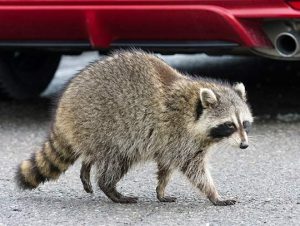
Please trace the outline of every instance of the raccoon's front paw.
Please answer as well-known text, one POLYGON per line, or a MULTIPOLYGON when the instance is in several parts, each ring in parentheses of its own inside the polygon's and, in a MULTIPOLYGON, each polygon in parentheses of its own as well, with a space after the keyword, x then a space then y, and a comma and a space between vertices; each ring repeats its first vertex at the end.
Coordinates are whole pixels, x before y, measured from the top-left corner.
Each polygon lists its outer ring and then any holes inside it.
POLYGON ((219 206, 223 206, 234 205, 236 202, 237 201, 233 199, 230 199, 226 200, 217 200, 213 202, 214 205, 219 206))

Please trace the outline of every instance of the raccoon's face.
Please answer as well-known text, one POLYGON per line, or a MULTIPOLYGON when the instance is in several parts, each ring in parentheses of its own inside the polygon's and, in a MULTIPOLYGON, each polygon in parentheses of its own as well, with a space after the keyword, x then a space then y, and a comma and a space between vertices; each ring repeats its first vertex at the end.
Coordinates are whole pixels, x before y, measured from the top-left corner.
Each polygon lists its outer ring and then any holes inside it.
POLYGON ((210 89, 204 88, 200 89, 200 98, 203 108, 203 113, 199 119, 199 123, 198 128, 203 132, 211 139, 215 142, 224 141, 228 141, 231 145, 241 147, 239 148, 244 149, 248 147, 248 135, 253 119, 251 112, 246 102, 246 94, 244 85, 242 83, 238 83, 231 88, 223 88, 223 89, 214 91, 210 89))

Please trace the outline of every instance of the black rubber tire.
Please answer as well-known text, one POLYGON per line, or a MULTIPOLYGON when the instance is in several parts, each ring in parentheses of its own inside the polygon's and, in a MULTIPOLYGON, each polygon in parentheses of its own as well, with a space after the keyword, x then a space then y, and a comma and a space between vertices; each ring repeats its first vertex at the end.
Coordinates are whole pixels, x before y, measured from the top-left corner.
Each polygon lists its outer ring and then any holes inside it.
POLYGON ((16 99, 29 99, 37 97, 45 90, 51 81, 58 67, 60 61, 61 55, 58 53, 35 51, 22 51, 24 52, 17 51, 12 52, 6 52, 0 54, 0 78, 1 94, 5 93, 9 97, 16 99))

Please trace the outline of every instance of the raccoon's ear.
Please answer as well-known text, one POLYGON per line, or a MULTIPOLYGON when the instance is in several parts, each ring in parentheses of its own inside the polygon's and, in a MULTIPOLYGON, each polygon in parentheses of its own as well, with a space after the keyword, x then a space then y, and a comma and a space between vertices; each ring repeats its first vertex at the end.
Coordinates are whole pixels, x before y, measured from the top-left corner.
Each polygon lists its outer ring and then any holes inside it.
POLYGON ((247 101, 246 93, 244 84, 242 83, 238 83, 234 84, 233 88, 244 101, 247 101))
POLYGON ((217 98, 215 94, 211 89, 205 88, 201 88, 200 91, 200 99, 202 104, 204 108, 213 107, 217 102, 217 98))

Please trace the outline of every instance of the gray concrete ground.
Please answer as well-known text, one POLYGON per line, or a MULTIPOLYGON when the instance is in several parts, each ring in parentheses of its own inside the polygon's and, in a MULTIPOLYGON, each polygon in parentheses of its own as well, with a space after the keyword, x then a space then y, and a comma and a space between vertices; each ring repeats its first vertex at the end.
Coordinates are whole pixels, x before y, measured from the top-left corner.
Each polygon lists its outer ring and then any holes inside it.
MULTIPOLYGON (((299 103, 290 99, 296 93, 289 93, 279 100, 271 91, 278 87, 274 84, 266 90, 256 83, 251 89, 250 93, 257 93, 250 98, 256 100, 261 104, 254 104, 254 110, 259 116, 252 132, 251 147, 245 150, 234 149, 220 146, 214 150, 211 159, 212 173, 220 193, 225 197, 232 197, 237 198, 238 202, 235 206, 219 207, 213 206, 208 200, 195 190, 181 174, 175 173, 166 193, 178 197, 177 203, 160 203, 156 200, 155 193, 156 182, 155 175, 155 165, 151 163, 139 166, 129 172, 119 184, 119 188, 123 193, 140 196, 139 203, 126 205, 112 203, 104 194, 96 189, 95 195, 90 195, 84 192, 79 177, 79 161, 73 166, 56 182, 46 183, 36 190, 29 192, 20 192, 15 187, 13 179, 16 165, 33 151, 39 148, 47 133, 49 126, 50 111, 51 105, 47 98, 30 102, 0 101, 0 225, 118 225, 246 225, 300 225, 300 122, 299 111, 290 111, 297 108, 299 103), (260 94, 259 89, 272 96, 264 102, 260 94), (278 101, 286 104, 277 110, 274 106, 278 107, 278 101)), ((50 88, 46 91, 45 97, 55 93, 72 74, 86 63, 95 58, 96 54, 87 54, 81 57, 65 58, 50 88)), ((179 58, 167 58, 176 65, 179 58)))

